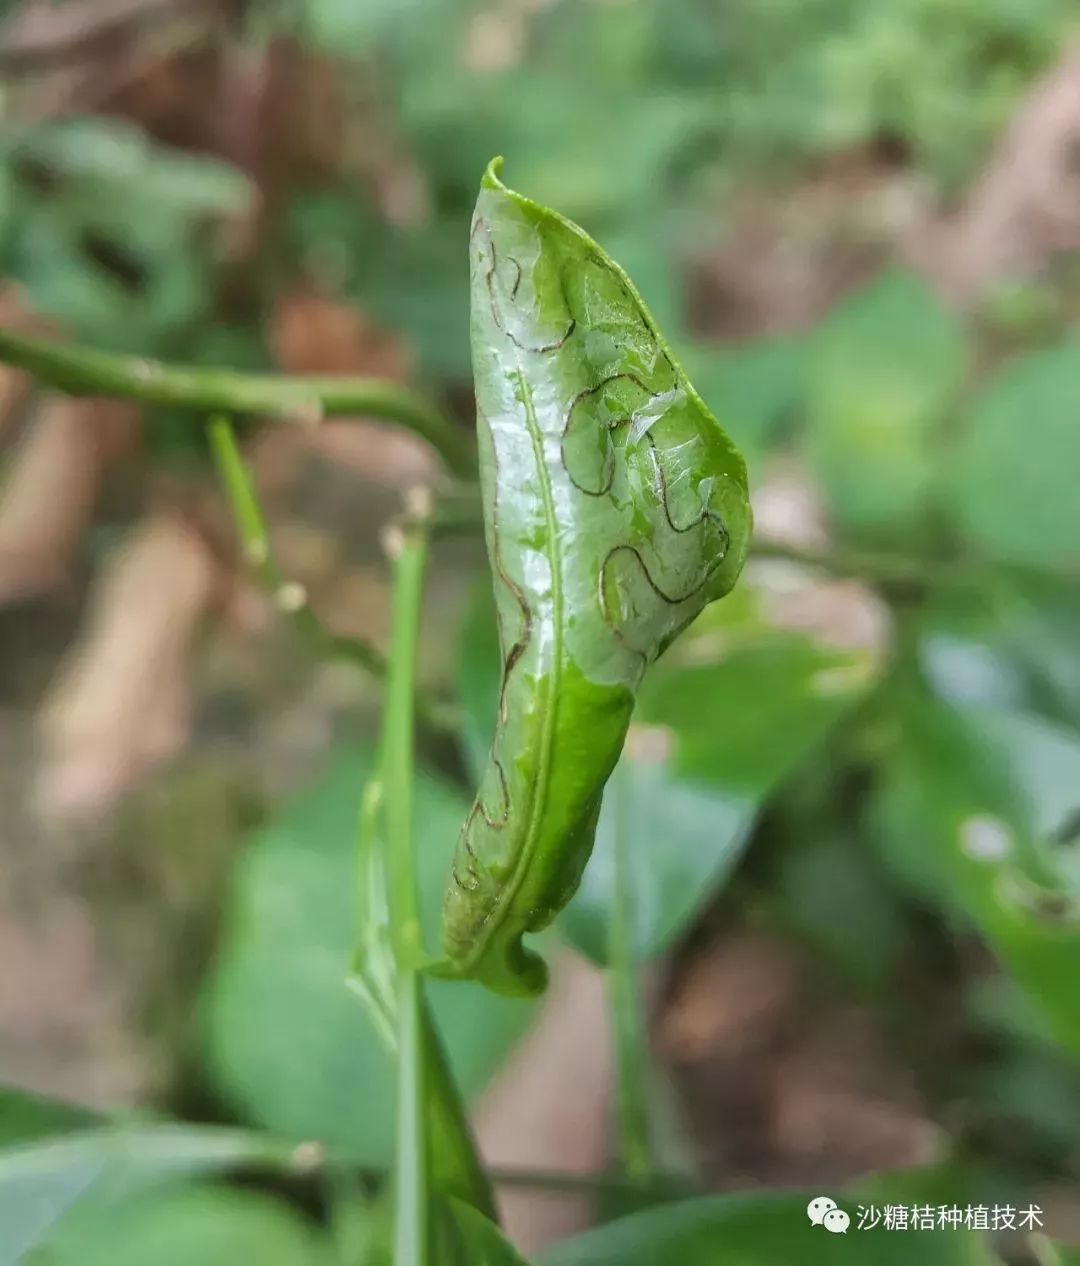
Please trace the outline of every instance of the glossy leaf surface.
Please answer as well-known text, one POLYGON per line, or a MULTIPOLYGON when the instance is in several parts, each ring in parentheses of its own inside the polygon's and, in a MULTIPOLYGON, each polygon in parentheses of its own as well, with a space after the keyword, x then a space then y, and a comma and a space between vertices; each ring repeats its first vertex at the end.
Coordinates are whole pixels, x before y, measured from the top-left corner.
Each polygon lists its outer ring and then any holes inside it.
POLYGON ((445 910, 444 941, 452 974, 478 978, 500 991, 536 993, 547 980, 543 962, 522 946, 522 935, 545 927, 574 892, 591 849, 604 785, 619 755, 642 673, 706 604, 731 589, 745 558, 751 528, 745 470, 740 454, 684 376, 626 275, 574 224, 502 186, 494 163, 484 177, 471 234, 472 338, 486 535, 498 609, 502 670, 494 745, 458 844, 445 910))

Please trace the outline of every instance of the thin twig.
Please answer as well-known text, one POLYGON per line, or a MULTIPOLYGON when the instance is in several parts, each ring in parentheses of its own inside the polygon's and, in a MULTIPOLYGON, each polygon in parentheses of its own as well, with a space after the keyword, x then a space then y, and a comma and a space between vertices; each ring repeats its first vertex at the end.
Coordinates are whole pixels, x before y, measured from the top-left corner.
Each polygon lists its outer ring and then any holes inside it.
POLYGON ((640 1197, 644 1194, 652 1195, 658 1200, 674 1200, 702 1194, 700 1188, 689 1179, 680 1175, 670 1175, 654 1172, 644 1181, 629 1179, 624 1175, 595 1172, 579 1172, 548 1170, 536 1170, 518 1167, 495 1167, 489 1172, 496 1187, 510 1187, 570 1194, 607 1194, 640 1197))
POLYGON ((1054 571, 992 564, 973 559, 944 559, 887 553, 861 551, 832 546, 821 548, 804 547, 768 541, 755 540, 751 548, 751 559, 779 559, 814 568, 838 577, 860 580, 872 585, 891 587, 901 586, 922 589, 959 589, 982 590, 992 587, 1010 572, 1032 574, 1065 580, 1066 576, 1054 571))
POLYGON ((412 807, 414 771, 413 704, 421 605, 428 550, 427 526, 416 516, 410 522, 387 532, 387 544, 393 567, 391 647, 385 699, 380 763, 383 780, 386 865, 391 937, 397 970, 397 1139, 394 1172, 394 1261, 401 1266, 428 1266, 431 1234, 429 1123, 426 1112, 425 1071, 427 1060, 423 989, 420 973, 423 957, 423 937, 420 923, 412 807))
POLYGON ((386 676, 386 660, 379 650, 364 640, 339 637, 327 631, 312 610, 303 587, 287 580, 280 570, 271 549, 267 527, 253 484, 228 417, 217 413, 209 420, 208 429, 212 453, 237 527, 246 560, 257 571, 279 610, 287 614, 306 639, 324 655, 348 659, 378 678, 386 676))
POLYGON ((437 450, 452 473, 469 479, 475 472, 475 454, 465 435, 434 406, 395 381, 363 377, 310 377, 242 373, 219 369, 174 365, 154 360, 114 354, 22 335, 10 329, 0 329, 0 361, 26 370, 46 384, 75 395, 103 395, 130 399, 146 404, 189 408, 201 414, 260 415, 286 422, 316 425, 328 416, 367 416, 397 423, 417 433, 437 450))

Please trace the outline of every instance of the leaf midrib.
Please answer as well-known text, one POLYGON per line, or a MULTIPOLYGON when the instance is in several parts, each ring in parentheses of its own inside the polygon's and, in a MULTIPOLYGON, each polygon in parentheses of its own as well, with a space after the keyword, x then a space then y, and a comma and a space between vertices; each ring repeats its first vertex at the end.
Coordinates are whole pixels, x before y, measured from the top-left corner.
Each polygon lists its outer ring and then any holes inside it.
POLYGON ((530 807, 529 820, 522 847, 514 866, 513 876, 496 907, 488 926, 485 947, 505 922, 529 870, 548 799, 555 726, 560 694, 563 640, 563 578, 550 476, 544 454, 544 438, 537 419, 531 391, 520 363, 513 373, 519 386, 529 436, 533 451, 544 511, 551 578, 554 653, 550 671, 538 674, 538 680, 544 687, 539 709, 542 718, 538 764, 530 807))

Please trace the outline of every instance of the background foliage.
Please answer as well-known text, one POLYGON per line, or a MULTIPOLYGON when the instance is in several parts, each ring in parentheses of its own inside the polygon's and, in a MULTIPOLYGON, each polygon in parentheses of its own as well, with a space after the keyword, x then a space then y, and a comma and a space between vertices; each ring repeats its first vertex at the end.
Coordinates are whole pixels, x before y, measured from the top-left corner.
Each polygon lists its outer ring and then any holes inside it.
MULTIPOLYGON (((800 964, 804 1011, 848 1006, 883 1034, 891 1076, 933 1129, 933 1143, 904 1157, 949 1168, 882 1179, 932 1202, 1036 1199, 1058 1212, 1050 1233, 1074 1240, 1080 1123, 1080 535, 1076 249, 1080 239, 1067 152, 1080 127, 1054 104, 1080 74, 1067 44, 1078 7, 1069 0, 614 0, 251 3, 124 24, 121 58, 81 44, 42 67, 26 54, 18 3, 0 34, 0 270, 19 315, 86 344, 207 365, 382 373, 413 378, 470 428, 466 234, 480 171, 503 152, 510 184, 580 222, 631 274, 704 397, 747 453, 757 502, 759 553, 740 592, 707 612, 646 681, 623 762, 634 962, 660 977, 651 1014, 658 1064, 682 1113, 680 1155, 693 1190, 850 1183, 848 1208, 870 1199, 864 1174, 898 1163, 887 1146, 838 1162, 808 1127, 782 1163, 745 1162, 731 1138, 708 1135, 722 1080, 751 1089, 759 1062, 743 1029, 717 1041, 703 1083, 663 1051, 670 1018, 699 969, 749 930, 800 964)), ((325 687, 299 645, 261 646, 272 666, 225 673, 191 635, 179 658, 204 667, 191 764, 149 776, 182 791, 157 814, 130 802, 145 895, 181 890, 179 923, 152 921, 183 960, 139 1021, 168 1052, 165 1075, 126 1100, 120 1126, 14 1092, 0 1103, 0 1261, 368 1262, 386 1251, 378 1172, 389 1164, 393 1122, 390 1067, 366 1016, 342 985, 354 931, 354 826, 370 756, 370 698, 351 686, 320 714, 325 739, 280 782, 306 788, 291 805, 271 777, 222 797, 199 782, 199 750, 221 786, 217 740, 246 695, 264 693, 282 713, 325 687), (317 1138, 329 1162, 307 1168, 291 1149, 317 1138), (159 1115, 203 1123, 159 1138, 159 1115), (169 860, 198 855, 195 880, 169 860)), ((456 706, 460 745, 425 750, 415 796, 423 899, 430 917, 493 718, 499 670, 488 587, 476 540, 438 553, 425 685, 456 706)), ((647 1261, 834 1261, 864 1253, 859 1234, 808 1241, 802 1197, 699 1195, 692 1205, 664 1204, 546 1251, 551 1264, 647 1261)), ((198 426, 147 410, 143 448, 95 491, 66 561, 85 582, 162 503, 200 520, 208 475, 198 426)), ((465 1092, 478 1095, 534 1018, 530 1007, 444 984, 432 998, 465 1092)), ((592 864, 553 938, 609 967, 615 815, 607 804, 592 864)), ((874 1261, 1058 1261, 1051 1244, 946 1233, 876 1242, 874 1261)), ((5 705, 37 707, 34 628, 3 570, 28 540, 9 526, 0 500, 0 598, 12 614, 5 705)), ((377 512, 357 530, 351 500, 318 472, 304 510, 370 570, 377 512)), ((2 495, 12 503, 42 402, 0 430, 2 495)), ((490 1230, 447 1213, 471 1260, 514 1261, 490 1230)), ((105 910, 128 959, 152 939, 130 905, 105 910)), ((34 607, 61 642, 74 628, 55 592, 34 607)), ((51 18, 70 31, 110 6, 67 0, 51 18)), ((223 607, 208 600, 195 621, 228 647, 223 607)), ((642 1192, 594 1204, 596 1220, 649 1201, 642 1192)), ((369 580, 360 606, 382 608, 383 591, 369 580)))

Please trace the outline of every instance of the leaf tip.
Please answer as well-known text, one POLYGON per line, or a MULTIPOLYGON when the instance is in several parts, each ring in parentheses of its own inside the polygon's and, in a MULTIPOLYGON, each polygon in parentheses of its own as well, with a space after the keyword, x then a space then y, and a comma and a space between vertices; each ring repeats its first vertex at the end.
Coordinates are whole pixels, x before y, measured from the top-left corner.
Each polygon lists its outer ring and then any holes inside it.
POLYGON ((500 179, 500 174, 504 161, 503 156, 499 155, 491 159, 484 173, 481 183, 481 188, 505 191, 506 187, 500 179))

